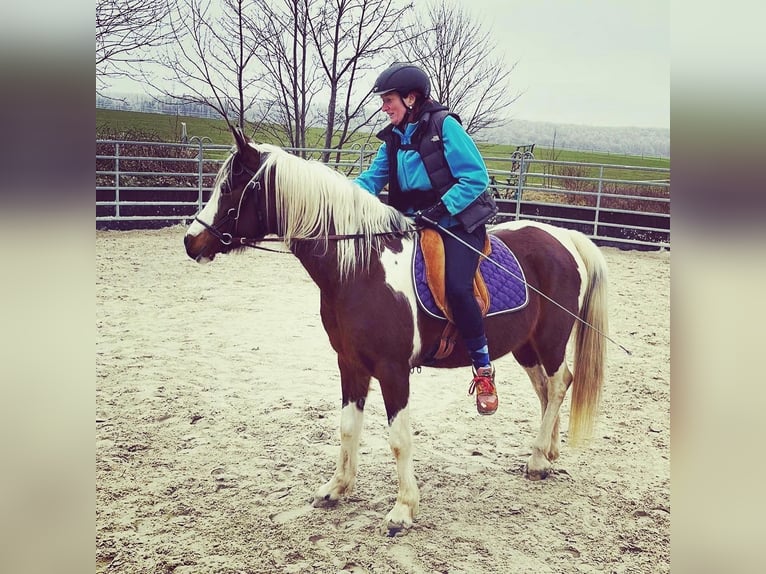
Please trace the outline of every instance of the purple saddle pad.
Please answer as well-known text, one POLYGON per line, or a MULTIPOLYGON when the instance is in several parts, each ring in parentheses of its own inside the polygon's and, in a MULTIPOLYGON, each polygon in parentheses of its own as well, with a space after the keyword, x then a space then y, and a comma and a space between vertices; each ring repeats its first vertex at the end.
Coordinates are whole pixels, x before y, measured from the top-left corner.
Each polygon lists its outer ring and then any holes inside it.
MULTIPOLYGON (((515 311, 525 307, 528 302, 528 291, 523 272, 515 255, 500 239, 489 233, 492 250, 490 256, 491 262, 482 256, 479 268, 490 295, 490 306, 487 316, 515 311)), ((413 277, 417 299, 422 309, 434 317, 442 319, 447 319, 436 304, 426 279, 424 257, 418 240, 415 247, 413 259, 413 277)))

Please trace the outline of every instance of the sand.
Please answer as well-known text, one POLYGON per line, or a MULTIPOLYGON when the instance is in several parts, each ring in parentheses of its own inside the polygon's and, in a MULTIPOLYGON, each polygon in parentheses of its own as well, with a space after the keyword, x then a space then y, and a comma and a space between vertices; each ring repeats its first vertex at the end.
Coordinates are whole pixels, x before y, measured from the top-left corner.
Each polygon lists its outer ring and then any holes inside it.
POLYGON ((438 573, 670 572, 670 253, 604 250, 610 273, 610 335, 632 351, 631 357, 610 343, 601 414, 591 444, 577 451, 567 444, 568 398, 562 410, 562 453, 550 478, 536 483, 525 478, 523 468, 539 425, 539 402, 525 373, 510 356, 496 361, 500 410, 492 417, 480 417, 467 393, 470 371, 425 369, 411 377, 411 413, 415 444, 415 471, 421 493, 421 507, 414 526, 405 536, 385 537, 379 527, 394 502, 397 488, 382 398, 374 381, 367 404, 356 490, 333 509, 312 507, 313 492, 332 476, 339 447, 340 384, 335 359, 320 322, 318 290, 293 255, 256 251, 221 257, 203 267, 186 258, 182 243, 184 228, 176 226, 156 231, 96 232, 96 382, 97 572, 202 573, 279 572, 438 573))

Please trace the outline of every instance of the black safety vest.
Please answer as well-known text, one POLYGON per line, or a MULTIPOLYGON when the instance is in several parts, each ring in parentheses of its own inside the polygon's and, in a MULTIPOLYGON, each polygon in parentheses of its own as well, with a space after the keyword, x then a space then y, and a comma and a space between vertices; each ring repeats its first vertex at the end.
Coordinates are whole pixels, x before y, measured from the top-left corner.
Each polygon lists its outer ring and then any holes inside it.
MULTIPOLYGON (((444 154, 442 130, 444 120, 449 114, 462 124, 459 116, 440 104, 427 102, 418 121, 419 125, 414 133, 410 144, 402 145, 400 137, 393 133, 394 125, 389 125, 378 133, 377 137, 386 143, 389 170, 388 193, 388 203, 401 212, 422 210, 434 204, 457 182, 450 170, 444 154), (397 176, 397 152, 401 150, 416 150, 420 155, 432 186, 431 190, 401 191, 397 176)), ((497 213, 498 209, 491 195, 486 190, 474 202, 456 216, 469 232, 490 220, 497 213)))
POLYGON ((402 145, 400 137, 393 133, 394 126, 390 125, 377 134, 377 137, 386 143, 389 169, 388 196, 388 203, 400 211, 417 210, 423 209, 437 202, 446 191, 457 182, 450 171, 444 153, 442 138, 442 128, 445 117, 449 114, 460 122, 459 115, 449 112, 446 107, 428 102, 418 121, 419 125, 413 134, 411 144, 402 145), (397 153, 400 149, 418 151, 432 185, 431 190, 402 191, 397 176, 397 153))

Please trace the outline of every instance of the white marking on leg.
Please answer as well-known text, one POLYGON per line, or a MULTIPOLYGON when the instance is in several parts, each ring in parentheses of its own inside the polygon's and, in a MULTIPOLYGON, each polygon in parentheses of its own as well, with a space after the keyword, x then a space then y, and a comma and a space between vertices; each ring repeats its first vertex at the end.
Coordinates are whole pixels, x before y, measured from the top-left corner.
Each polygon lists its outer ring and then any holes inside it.
POLYGON ((524 367, 524 368, 528 375, 541 404, 541 416, 543 415, 547 404, 547 378, 541 365, 537 364, 532 367, 524 367))
POLYGON ((417 315, 418 307, 414 284, 412 277, 412 261, 414 246, 414 240, 402 240, 403 250, 399 253, 395 253, 386 249, 380 254, 380 260, 385 272, 385 281, 393 291, 397 293, 406 300, 412 313, 414 328, 412 355, 410 359, 411 366, 415 356, 421 355, 422 343, 417 323, 417 315))
POLYGON ((350 403, 343 407, 341 412, 340 433, 341 445, 335 473, 331 480, 319 488, 315 494, 315 503, 330 502, 335 502, 342 496, 350 493, 354 488, 358 462, 358 453, 364 412, 354 403, 350 403))
POLYGON ((391 450, 396 461, 399 486, 396 503, 385 519, 384 526, 390 532, 410 528, 419 508, 419 490, 415 478, 413 467, 413 452, 412 435, 409 416, 409 407, 405 407, 396 415, 391 423, 389 440, 391 450))
MULTIPOLYGON (((565 362, 558 369, 553 375, 547 377, 547 403, 544 409, 541 425, 537 436, 532 445, 532 453, 527 464, 527 470, 530 478, 545 478, 550 470, 550 464, 558 455, 558 429, 559 411, 567 390, 567 379, 568 368, 565 362)), ((541 370, 540 374, 545 375, 541 370)))

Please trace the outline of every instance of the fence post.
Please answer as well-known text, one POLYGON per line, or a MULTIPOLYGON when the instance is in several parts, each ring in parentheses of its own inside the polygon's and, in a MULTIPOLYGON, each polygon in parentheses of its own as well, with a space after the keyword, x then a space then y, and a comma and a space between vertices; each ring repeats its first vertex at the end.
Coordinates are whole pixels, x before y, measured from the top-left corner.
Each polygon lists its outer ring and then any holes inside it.
POLYGON ((517 187, 515 201, 516 199, 516 220, 520 220, 520 209, 522 198, 523 189, 524 183, 524 173, 525 167, 523 153, 519 165, 519 169, 517 179, 517 187))
POLYGON ((598 228, 600 216, 600 212, 603 183, 604 171, 604 165, 600 166, 599 175, 598 187, 597 194, 597 200, 595 212, 595 218, 593 232, 594 237, 598 237, 598 228))
POLYGON ((205 140, 212 141, 206 135, 201 138, 197 136, 194 136, 188 140, 191 143, 195 143, 195 139, 198 146, 198 152, 197 156, 198 164, 198 211, 201 211, 203 207, 203 173, 204 153, 203 144, 205 140))
POLYGON ((120 147, 120 143, 116 141, 115 146, 115 218, 118 219, 120 218, 120 169, 119 165, 120 147))
POLYGON ((203 148, 202 139, 198 137, 198 157, 197 155, 198 163, 198 206, 200 211, 203 206, 203 166, 204 158, 203 156, 204 152, 203 148))
MULTIPOLYGON (((517 191, 515 195, 516 210, 515 217, 517 221, 520 219, 521 193, 521 189, 518 186, 518 181, 517 184, 517 191)), ((519 180, 521 179, 521 175, 519 172, 519 180)))

